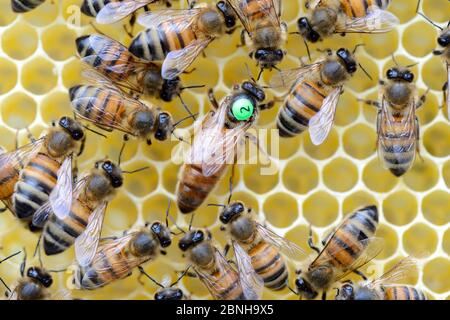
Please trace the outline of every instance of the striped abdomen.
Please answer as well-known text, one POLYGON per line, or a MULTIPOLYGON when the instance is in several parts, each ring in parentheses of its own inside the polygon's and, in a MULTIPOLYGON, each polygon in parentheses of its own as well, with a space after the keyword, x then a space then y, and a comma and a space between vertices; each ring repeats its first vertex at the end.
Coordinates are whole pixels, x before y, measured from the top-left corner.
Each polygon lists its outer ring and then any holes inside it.
POLYGON ((150 61, 161 61, 165 59, 169 52, 179 50, 184 48, 197 38, 192 27, 187 28, 178 26, 176 22, 164 22, 156 28, 151 28, 141 32, 135 37, 130 45, 129 50, 131 53, 140 58, 150 61))
POLYGON ((90 64, 94 68, 111 79, 117 81, 126 79, 129 76, 133 69, 133 64, 134 58, 125 46, 120 43, 109 38, 98 35, 94 35, 98 39, 99 37, 103 38, 100 41, 105 44, 101 50, 91 47, 91 41, 97 41, 90 36, 83 36, 76 39, 77 53, 83 58, 91 56, 96 58, 92 59, 84 59, 84 61, 90 64))
POLYGON ((15 185, 19 178, 19 171, 11 165, 6 165, 5 167, 0 170, 0 200, 5 200, 9 199, 12 195, 13 194, 15 185))
POLYGON ((22 13, 30 11, 34 9, 45 2, 45 0, 11 0, 11 6, 13 11, 18 13, 22 13))
MULTIPOLYGON (((266 19, 268 16, 267 12, 278 8, 273 8, 273 0, 242 0, 239 4, 240 8, 246 18, 254 24, 259 23, 262 19, 266 19)), ((274 12, 274 17, 276 14, 274 12)))
POLYGON ((342 8, 346 15, 351 18, 364 17, 367 15, 368 10, 371 6, 375 6, 381 9, 386 9, 390 3, 390 0, 340 0, 342 8))
POLYGON ((57 183, 57 174, 61 164, 49 156, 43 153, 38 153, 37 156, 30 160, 26 167, 21 171, 19 180, 16 184, 13 199, 14 212, 19 219, 29 219, 35 212, 39 208, 48 200, 49 195, 57 183))
POLYGON ((190 213, 197 209, 203 202, 222 176, 225 170, 225 165, 213 175, 207 177, 203 175, 201 166, 196 164, 185 164, 182 169, 182 173, 177 190, 177 201, 179 209, 183 213, 190 213))
POLYGON ((385 290, 385 299, 388 300, 427 300, 425 294, 421 291, 409 286, 393 286, 391 287, 386 287, 385 290))
MULTIPOLYGON (((389 124, 389 131, 382 129, 387 125, 380 124, 378 148, 384 162, 384 166, 392 172, 395 176, 399 177, 408 171, 414 161, 416 149, 416 135, 410 131, 415 129, 410 126, 405 124, 401 118, 394 118, 396 121, 389 124)), ((383 119, 380 121, 388 121, 383 119)))
POLYGON ((125 278, 132 273, 132 269, 136 266, 127 264, 127 256, 130 254, 125 247, 120 251, 115 252, 109 249, 108 254, 100 247, 97 252, 93 262, 88 266, 80 270, 80 285, 81 289, 86 289, 90 290, 102 287, 116 280, 125 278), (114 252, 114 254, 110 253, 114 252))
POLYGON ((122 127, 128 127, 128 123, 124 123, 124 119, 126 122, 126 107, 121 95, 110 90, 103 90, 97 87, 88 85, 79 85, 69 89, 69 95, 74 109, 80 116, 100 126, 107 127, 114 127, 115 123, 123 123, 122 127))
POLYGON ((295 85, 278 114, 277 121, 277 128, 278 126, 280 136, 285 137, 291 137, 299 134, 306 130, 308 127, 310 119, 319 111, 326 96, 325 90, 312 81, 305 80, 295 85))
POLYGON ((238 273, 228 264, 221 265, 221 270, 215 270, 211 275, 212 278, 216 279, 217 289, 212 294, 216 300, 245 300, 245 298, 239 279, 238 273))
POLYGON ((286 287, 288 279, 288 271, 284 259, 275 247, 261 240, 257 245, 251 248, 248 252, 249 256, 251 257, 252 265, 257 274, 261 276, 266 287, 273 290, 281 290, 286 287))
POLYGON ((106 5, 111 2, 121 2, 124 0, 84 0, 81 7, 81 12, 87 15, 92 17, 96 17, 100 10, 106 5))
POLYGON ((45 253, 48 255, 52 255, 60 253, 68 249, 75 241, 77 237, 81 235, 87 227, 89 218, 92 212, 91 208, 79 200, 74 200, 71 207, 70 214, 63 219, 59 219, 53 214, 49 219, 45 226, 43 234, 44 246, 45 253))
POLYGON ((378 224, 378 214, 376 206, 369 206, 353 213, 336 231, 329 241, 321 258, 316 261, 317 265, 321 265, 323 263, 328 263, 327 260, 338 269, 345 270, 359 257, 368 245, 367 239, 373 237, 378 224))

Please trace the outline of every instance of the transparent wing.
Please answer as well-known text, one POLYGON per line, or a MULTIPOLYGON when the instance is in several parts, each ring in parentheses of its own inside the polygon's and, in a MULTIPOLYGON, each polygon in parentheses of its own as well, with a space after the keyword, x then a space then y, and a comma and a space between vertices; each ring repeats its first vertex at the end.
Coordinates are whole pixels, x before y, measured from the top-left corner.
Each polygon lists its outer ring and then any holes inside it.
POLYGON ((352 19, 348 19, 344 21, 342 25, 338 25, 336 28, 336 33, 382 33, 387 32, 395 28, 399 23, 399 19, 393 14, 388 11, 383 10, 376 6, 372 6, 366 16, 352 19))
MULTIPOLYGON (((199 268, 194 267, 194 270, 197 274, 199 278, 202 282, 207 288, 211 295, 214 299, 218 300, 223 298, 220 293, 228 288, 223 286, 229 284, 227 281, 218 281, 218 278, 213 276, 208 272, 206 272, 199 268)), ((227 260, 222 256, 218 250, 216 250, 215 255, 215 262, 217 271, 213 273, 216 275, 224 275, 230 273, 230 268, 234 273, 235 271, 231 266, 227 260)))
POLYGON ((245 29, 251 37, 255 29, 256 25, 255 21, 260 19, 249 19, 247 12, 247 8, 250 4, 252 7, 252 11, 256 11, 262 13, 262 19, 267 19, 267 21, 271 21, 274 26, 280 28, 280 24, 279 9, 281 6, 281 0, 257 0, 253 1, 245 0, 226 0, 234 10, 239 18, 245 29))
POLYGON ((307 7, 307 8, 312 10, 313 9, 314 9, 320 4, 322 0, 306 0, 305 3, 305 7, 307 7))
POLYGON ((319 112, 312 117, 309 122, 309 129, 311 140, 314 145, 319 145, 323 143, 328 136, 334 122, 335 115, 337 106, 341 92, 342 87, 338 87, 331 92, 324 100, 319 112))
POLYGON ((52 213, 52 207, 50 201, 47 201, 40 207, 36 211, 33 215, 32 222, 33 225, 39 228, 42 228, 48 219, 48 218, 52 213))
POLYGON ((96 19, 97 23, 102 24, 110 24, 114 23, 123 19, 132 13, 150 3, 155 2, 155 0, 125 0, 118 2, 110 2, 103 7, 97 14, 96 19))
POLYGON ((256 273, 253 267, 251 262, 251 258, 245 250, 235 241, 233 241, 233 245, 235 258, 239 273, 239 277, 240 281, 245 297, 249 300, 260 300, 264 286, 264 282, 262 278, 256 273))
POLYGON ((66 289, 61 289, 51 294, 50 300, 71 300, 73 299, 70 291, 66 289))
POLYGON ((279 72, 273 76, 270 82, 270 88, 290 88, 296 83, 307 77, 308 75, 313 74, 318 71, 323 64, 323 59, 321 59, 309 65, 302 66, 298 68, 288 70, 284 70, 279 72))
POLYGON ((387 285, 393 285, 401 283, 404 278, 408 275, 417 270, 417 261, 409 256, 401 260, 390 269, 386 272, 380 277, 370 282, 368 285, 370 287, 376 288, 380 286, 387 285))
POLYGON ((44 136, 34 142, 30 143, 10 152, 0 154, 0 168, 5 168, 3 167, 11 166, 17 169, 20 169, 26 165, 30 159, 34 157, 38 153, 42 146, 45 140, 44 136))
POLYGON ((169 9, 143 13, 137 18, 137 22, 141 25, 147 28, 157 28, 163 23, 170 23, 171 27, 181 31, 191 26, 195 19, 202 10, 193 8, 194 9, 169 9))
POLYGON ((283 254, 292 259, 296 260, 301 261, 307 258, 309 255, 294 243, 278 235, 261 224, 257 222, 257 229, 261 237, 267 242, 279 249, 283 254))
POLYGON ((73 195, 73 183, 72 160, 72 156, 65 157, 66 158, 58 171, 58 177, 56 185, 52 191, 49 196, 49 201, 51 205, 52 210, 59 219, 63 219, 69 215, 72 203, 73 195))
POLYGON ((92 212, 89 218, 88 224, 86 228, 82 234, 75 240, 75 252, 78 263, 82 266, 86 266, 91 263, 97 251, 98 246, 104 218, 104 214, 108 203, 104 201, 92 212))
POLYGON ((163 78, 170 80, 174 79, 180 75, 184 71, 189 67, 198 56, 209 44, 214 38, 205 38, 203 39, 198 39, 192 42, 187 46, 181 50, 171 51, 166 57, 163 63, 161 73, 163 78))

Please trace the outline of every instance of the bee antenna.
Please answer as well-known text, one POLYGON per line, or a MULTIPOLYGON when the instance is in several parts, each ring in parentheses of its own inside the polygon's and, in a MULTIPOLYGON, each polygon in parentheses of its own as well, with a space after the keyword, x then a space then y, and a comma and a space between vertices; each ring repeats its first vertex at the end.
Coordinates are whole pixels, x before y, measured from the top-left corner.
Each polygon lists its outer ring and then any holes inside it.
POLYGON ((193 85, 191 86, 181 87, 180 90, 181 91, 188 89, 192 89, 203 88, 207 86, 205 85, 193 85))
POLYGON ((191 267, 191 265, 189 265, 186 270, 184 270, 182 274, 179 276, 177 280, 170 285, 170 287, 172 287, 178 284, 178 283, 188 272, 191 267))
POLYGON ((307 51, 308 57, 310 62, 312 62, 310 50, 307 42, 303 37, 303 41, 305 45, 307 51))
POLYGON ((147 274, 143 268, 144 267, 138 266, 138 268, 141 274, 145 276, 154 283, 158 286, 164 289, 166 288, 156 280, 153 278, 148 274, 147 274))
POLYGON ((374 80, 373 79, 363 66, 359 63, 358 64, 361 69, 370 80, 374 80))
POLYGON ((391 55, 393 61, 398 68, 400 66, 396 59, 394 54, 391 55))
POLYGON ((126 142, 128 139, 124 137, 123 141, 118 157, 118 165, 120 166, 123 153, 125 148, 126 142))
POLYGON ((123 174, 132 174, 140 172, 146 170, 150 168, 149 166, 146 166, 135 170, 129 171, 122 171, 123 174))
POLYGON ((67 271, 67 268, 63 269, 58 269, 46 270, 50 273, 61 273, 67 271))
POLYGON ((215 204, 211 203, 206 206, 209 206, 224 207, 225 209, 226 205, 220 204, 215 204))
POLYGON ((11 290, 1 277, 0 276, 0 281, 5 287, 10 294, 11 292, 11 290))
POLYGON ((417 62, 406 66, 405 67, 405 68, 409 68, 408 69, 413 67, 419 64, 417 62))
POLYGON ((92 21, 89 23, 94 30, 98 33, 104 36, 106 36, 106 34, 100 30, 99 31, 98 27, 93 24, 92 21))
POLYGON ((90 128, 88 127, 90 126, 82 125, 84 129, 85 129, 91 132, 103 137, 103 138, 107 138, 107 136, 106 135, 99 132, 90 128))
POLYGON ((165 216, 166 227, 169 227, 168 219, 169 215, 169 213, 171 205, 171 199, 169 199, 168 202, 168 206, 166 210, 166 218, 165 216))
POLYGON ((232 167, 232 172, 230 176, 229 183, 229 193, 230 193, 229 195, 227 204, 229 204, 231 200, 232 196, 233 187, 233 183, 235 171, 235 164, 233 164, 232 167))
POLYGON ((250 80, 251 79, 255 84, 256 82, 256 81, 253 76, 247 63, 245 63, 245 67, 246 67, 247 74, 250 80))
MULTIPOLYGON (((174 123, 173 126, 174 128, 180 124, 181 123, 190 118, 194 118, 192 119, 196 120, 195 116, 198 116, 199 113, 194 113, 196 114, 190 114, 192 115, 183 118, 174 123)), ((172 130, 172 134, 173 132, 175 130, 172 130)))
MULTIPOLYGON (((257 81, 259 81, 261 77, 264 70, 263 68, 260 68, 259 75, 258 73, 257 81)), ((257 82, 255 81, 254 81, 255 83, 257 82)))
POLYGON ((191 218, 189 224, 188 231, 190 231, 192 227, 193 220, 194 218, 195 213, 196 212, 192 213, 191 218))
POLYGON ((185 109, 187 111, 191 118, 194 118, 192 119, 196 120, 194 113, 193 115, 192 113, 182 98, 180 93, 178 93, 177 96, 179 97, 180 101, 185 109))
POLYGON ((5 261, 6 261, 15 256, 21 253, 21 251, 19 251, 17 252, 12 254, 8 256, 1 260, 0 259, 0 264, 5 261))
POLYGON ((435 27, 441 30, 441 31, 444 29, 435 23, 429 18, 424 14, 420 12, 419 12, 421 0, 418 0, 417 6, 416 9, 416 13, 421 16, 428 22, 435 27))
POLYGON ((362 43, 355 45, 355 46, 352 53, 354 54, 359 47, 363 47, 366 45, 363 43, 362 43))

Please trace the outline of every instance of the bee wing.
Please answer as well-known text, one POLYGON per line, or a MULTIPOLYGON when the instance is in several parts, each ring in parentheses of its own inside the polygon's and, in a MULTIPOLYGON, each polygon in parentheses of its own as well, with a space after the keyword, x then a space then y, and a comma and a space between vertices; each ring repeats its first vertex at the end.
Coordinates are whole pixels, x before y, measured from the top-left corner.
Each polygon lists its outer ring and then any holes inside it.
POLYGON ((54 213, 59 219, 63 219, 69 215, 72 203, 73 195, 73 183, 72 160, 72 156, 65 157, 66 158, 58 171, 57 178, 58 176, 56 185, 53 189, 49 196, 49 201, 51 208, 54 213))
POLYGON ((114 23, 123 19, 132 13, 150 3, 155 2, 155 0, 125 0, 117 2, 110 2, 103 7, 98 13, 96 17, 96 22, 100 24, 110 24, 114 23))
MULTIPOLYGON (((193 267, 194 271, 195 271, 199 278, 206 287, 210 293, 213 298, 217 300, 222 299, 221 292, 225 291, 227 288, 223 286, 221 282, 217 281, 218 279, 209 273, 204 271, 199 268, 193 267)), ((221 275, 228 273, 229 269, 233 269, 230 265, 228 261, 222 256, 217 249, 215 252, 215 264, 217 271, 213 273, 221 275)))
POLYGON ((235 241, 233 241, 234 254, 239 273, 239 277, 240 281, 245 297, 249 300, 257 300, 261 299, 262 293, 264 286, 264 282, 262 278, 255 271, 253 267, 251 262, 251 258, 245 250, 235 241))
POLYGON ((170 23, 167 25, 180 31, 190 27, 197 17, 202 10, 194 8, 192 9, 168 9, 155 11, 151 12, 147 12, 142 14, 137 18, 137 22, 141 25, 149 29, 153 28, 157 28, 163 23, 170 23))
POLYGON ((184 70, 189 67, 198 56, 209 44, 213 39, 208 37, 203 39, 198 39, 192 42, 187 46, 183 49, 169 52, 164 61, 162 65, 162 69, 161 74, 164 79, 172 80, 179 76, 184 70))
POLYGON ((259 223, 256 224, 259 235, 267 242, 279 249, 283 254, 292 259, 296 260, 301 261, 307 258, 308 254, 298 246, 294 243, 280 236, 259 223))
POLYGON ((305 6, 309 9, 311 10, 316 8, 319 4, 320 5, 322 0, 308 0, 306 1, 305 2, 305 6))
POLYGON ((300 81, 309 75, 309 74, 314 73, 321 67, 323 63, 323 58, 321 60, 311 64, 288 70, 284 70, 279 72, 273 76, 270 82, 270 88, 290 88, 296 83, 300 81))
POLYGON ((382 33, 387 32, 395 28, 399 23, 399 19, 393 14, 376 6, 372 6, 369 10, 367 16, 344 20, 344 22, 336 27, 336 33, 382 33))
POLYGON ((249 2, 251 2, 253 12, 260 12, 266 17, 268 17, 268 21, 271 21, 273 25, 280 28, 280 24, 279 9, 281 6, 281 0, 272 0, 257 0, 253 1, 245 0, 226 0, 229 4, 234 10, 239 18, 245 29, 250 36, 252 36, 256 26, 255 20, 251 21, 247 16, 246 12, 246 7, 250 5, 249 2))
POLYGON ((70 291, 66 289, 62 289, 55 292, 51 295, 50 300, 71 300, 73 299, 70 291))
POLYGON ((95 86, 99 86, 100 85, 101 87, 117 93, 122 95, 123 93, 109 78, 102 74, 98 71, 93 69, 89 66, 86 63, 83 67, 82 73, 81 73, 83 78, 90 84, 95 86))
POLYGON ((12 166, 15 168, 19 169, 26 165, 28 161, 36 155, 39 151, 42 146, 45 139, 41 138, 36 141, 23 146, 13 151, 5 153, 0 153, 0 168, 3 168, 7 166, 12 166))
POLYGON ((328 136, 334 122, 337 104, 338 104, 340 95, 341 93, 342 87, 338 87, 331 92, 324 100, 319 112, 312 117, 309 122, 309 128, 311 140, 314 145, 319 145, 323 143, 328 136))
POLYGON ((82 266, 86 266, 91 263, 97 251, 98 246, 104 218, 105 211, 107 206, 107 202, 103 201, 91 214, 89 218, 88 224, 86 228, 82 234, 75 240, 75 252, 78 263, 82 266))
POLYGON ((375 288, 380 286, 389 285, 394 285, 402 282, 403 279, 408 275, 417 270, 417 261, 409 256, 401 260, 390 269, 381 276, 373 281, 369 282, 368 286, 375 288))

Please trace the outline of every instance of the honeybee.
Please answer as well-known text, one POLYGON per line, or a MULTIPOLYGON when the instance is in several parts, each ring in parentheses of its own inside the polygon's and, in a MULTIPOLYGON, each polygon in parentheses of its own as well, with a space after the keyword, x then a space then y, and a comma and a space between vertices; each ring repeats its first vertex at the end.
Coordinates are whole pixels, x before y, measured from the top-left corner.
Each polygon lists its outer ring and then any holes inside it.
POLYGON ((220 37, 226 33, 230 33, 234 30, 236 19, 233 11, 225 1, 219 1, 216 5, 210 4, 201 4, 193 8, 182 10, 165 10, 150 12, 143 14, 138 17, 138 23, 147 28, 146 30, 139 33, 133 40, 129 47, 130 52, 139 58, 149 61, 163 61, 161 74, 164 79, 172 80, 176 78, 189 67, 201 52, 215 39, 220 37))
POLYGON ((189 269, 188 268, 179 276, 177 280, 169 285, 170 278, 164 278, 163 284, 160 283, 152 277, 147 273, 145 271, 140 265, 139 269, 141 273, 158 286, 161 288, 155 293, 154 298, 156 300, 183 300, 187 298, 183 291, 179 288, 175 287, 187 273, 189 269))
POLYGON ((139 94, 143 94, 156 97, 167 102, 172 101, 175 97, 179 97, 184 107, 190 112, 181 98, 180 94, 182 90, 192 88, 197 88, 202 86, 182 87, 180 78, 178 77, 172 80, 163 79, 161 75, 161 66, 154 63, 138 59, 131 54, 125 46, 118 42, 106 36, 98 34, 93 34, 80 37, 76 39, 76 43, 77 51, 82 61, 109 79, 116 85, 124 89, 128 89, 139 94))
POLYGON ((200 206, 223 175, 228 164, 234 164, 238 155, 235 151, 244 141, 246 131, 256 123, 260 110, 269 108, 273 106, 272 102, 261 104, 265 99, 265 92, 256 83, 246 81, 239 85, 234 86, 233 90, 219 105, 210 90, 209 97, 215 111, 209 113, 197 123, 191 148, 186 154, 185 162, 181 169, 177 190, 177 203, 181 213, 191 213, 200 206))
POLYGON ((13 12, 19 13, 23 13, 31 11, 45 2, 45 0, 11 0, 11 7, 13 12))
POLYGON ((427 92, 418 99, 415 83, 413 83, 414 75, 408 68, 412 66, 402 67, 396 63, 396 67, 388 69, 386 74, 387 80, 380 80, 380 86, 379 101, 362 100, 369 104, 378 108, 377 121, 377 148, 380 160, 386 168, 390 170, 396 177, 400 177, 408 171, 414 162, 415 156, 419 151, 419 146, 418 141, 420 136, 419 123, 416 114, 416 110, 424 104, 427 92))
POLYGON ((225 206, 221 213, 219 218, 221 222, 227 225, 228 232, 231 238, 237 265, 240 273, 249 275, 254 277, 246 281, 254 284, 254 286, 265 286, 270 289, 275 290, 283 290, 288 284, 288 271, 284 255, 297 259, 305 259, 305 252, 296 245, 271 231, 256 221, 252 214, 251 208, 246 208, 243 202, 237 201, 225 206))
POLYGON ((43 245, 46 255, 54 255, 63 252, 75 243, 75 252, 78 263, 83 266, 88 265, 93 258, 97 249, 107 204, 114 198, 117 189, 122 186, 124 173, 118 165, 109 160, 96 161, 94 168, 86 175, 78 181, 73 191, 70 186, 64 186, 65 190, 50 200, 37 211, 33 217, 33 224, 40 228, 45 224, 43 232, 43 245))
POLYGON ((99 245, 96 253, 91 262, 87 266, 77 265, 74 279, 74 283, 78 289, 91 290, 106 286, 112 282, 118 280, 123 279, 132 274, 133 269, 146 262, 156 259, 159 253, 165 254, 164 249, 171 245, 171 232, 167 226, 157 221, 149 225, 147 224, 143 227, 127 232, 121 237, 111 240, 107 240, 99 245))
POLYGON ((400 285, 398 283, 402 278, 416 268, 416 261, 409 257, 403 259, 386 272, 380 277, 371 281, 361 282, 354 285, 352 281, 348 281, 340 286, 342 287, 337 289, 336 300, 427 300, 426 295, 422 291, 410 286, 400 285))
POLYGON ((417 13, 426 19, 430 23, 441 31, 440 35, 437 39, 438 44, 442 49, 432 51, 435 56, 442 56, 447 70, 447 80, 443 87, 444 98, 444 102, 447 106, 448 118, 450 121, 450 85, 449 87, 450 79, 450 20, 448 23, 446 28, 443 28, 435 23, 421 12, 419 12, 420 0, 419 0, 417 7, 417 13))
MULTIPOLYGON (((5 154, 0 156, 0 162, 8 164, 4 170, 9 170, 18 166, 25 155, 28 159, 26 164, 20 172, 18 179, 14 186, 14 192, 12 196, 12 211, 21 221, 30 222, 34 213, 49 200, 49 196, 55 188, 55 194, 61 191, 62 186, 72 183, 72 156, 75 150, 79 150, 78 155, 82 152, 84 144, 85 136, 82 125, 75 120, 69 117, 61 117, 58 123, 58 128, 54 122, 53 127, 41 138, 33 142, 29 145, 14 152, 5 154)), ((31 222, 29 227, 33 229, 31 222)), ((12 174, 14 171, 8 171, 12 174)))
MULTIPOLYGON (((61 290, 52 294, 49 290, 49 288, 53 283, 53 279, 50 273, 42 267, 37 267, 35 266, 28 268, 25 277, 26 261, 26 252, 23 261, 20 267, 20 271, 21 277, 14 286, 10 289, 3 280, 0 279, 7 289, 6 293, 8 300, 66 300, 70 299, 70 293, 65 290, 61 290)), ((20 253, 18 252, 0 261, 0 263, 20 253)))
POLYGON ((165 3, 167 7, 171 6, 170 0, 84 0, 80 11, 91 17, 96 17, 96 22, 102 24, 111 24, 121 20, 132 14, 134 15, 136 11, 143 7, 145 11, 149 11, 148 5, 155 3, 165 3))
POLYGON ((370 206, 360 209, 346 217, 342 223, 331 233, 323 240, 324 245, 322 251, 313 245, 311 234, 308 243, 312 249, 318 253, 314 260, 306 266, 297 271, 298 276, 295 282, 297 290, 297 294, 307 299, 315 299, 319 293, 322 292, 322 299, 326 299, 326 293, 333 283, 335 283, 342 279, 350 273, 353 272, 365 277, 358 269, 369 262, 382 250, 383 244, 382 239, 373 237, 378 224, 378 211, 376 206, 370 206))
POLYGON ((69 94, 73 109, 76 114, 83 119, 93 123, 104 130, 111 131, 115 129, 142 140, 146 140, 150 146, 152 134, 156 140, 163 141, 167 140, 174 130, 177 124, 184 120, 174 124, 171 115, 152 104, 149 105, 133 98, 119 89, 106 78, 94 71, 84 71, 86 77, 91 79, 95 84, 74 86, 69 89, 69 94))
POLYGON ((354 54, 343 48, 341 48, 335 52, 327 49, 327 54, 323 56, 311 64, 302 66, 298 68, 280 72, 272 78, 271 87, 290 87, 290 92, 287 96, 283 105, 278 112, 277 121, 277 126, 279 131, 279 135, 283 137, 292 137, 297 135, 309 128, 311 139, 314 145, 319 145, 323 143, 331 130, 334 120, 339 98, 343 91, 343 86, 357 70, 357 63, 354 54))
POLYGON ((205 238, 205 231, 199 230, 190 230, 179 241, 179 248, 188 255, 188 259, 193 265, 193 269, 196 275, 206 287, 214 299, 219 300, 252 300, 259 299, 261 295, 257 287, 246 281, 247 276, 237 272, 212 243, 211 235, 208 231, 205 238))
POLYGON ((306 17, 302 17, 297 21, 297 25, 299 32, 305 41, 314 43, 334 34, 357 33, 382 33, 390 31, 398 25, 399 21, 397 17, 386 10, 391 0, 312 0, 306 1, 305 6, 308 10, 306 17))
POLYGON ((241 41, 243 45, 247 44, 251 51, 249 56, 255 59, 261 68, 260 76, 264 69, 272 69, 284 58, 285 52, 281 47, 285 44, 287 36, 287 25, 280 20, 281 14, 282 0, 226 0, 233 8, 239 18, 245 29, 241 35, 241 41))

